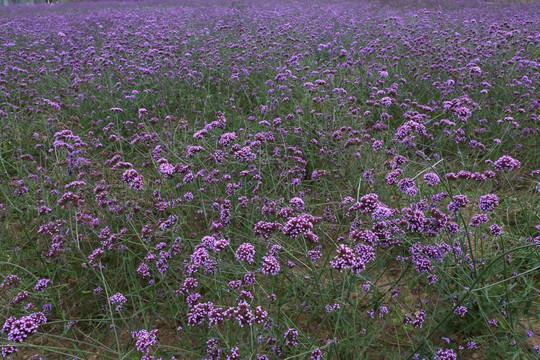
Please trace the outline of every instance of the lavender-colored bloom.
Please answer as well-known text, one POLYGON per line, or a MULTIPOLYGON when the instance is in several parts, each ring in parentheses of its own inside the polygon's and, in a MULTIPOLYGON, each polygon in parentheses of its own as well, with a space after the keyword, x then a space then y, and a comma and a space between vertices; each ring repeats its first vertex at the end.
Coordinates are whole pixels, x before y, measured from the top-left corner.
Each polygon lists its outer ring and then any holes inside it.
POLYGON ((209 302, 204 303, 200 303, 195 305, 191 308, 189 313, 187 322, 189 326, 193 326, 202 324, 207 318, 211 310, 214 308, 213 303, 209 302))
POLYGON ((428 186, 433 186, 439 183, 440 183, 440 179, 438 175, 434 173, 428 173, 423 176, 424 180, 428 186))
POLYGON ((453 350, 449 349, 439 349, 433 358, 435 360, 457 360, 457 355, 453 350))
POLYGON ((45 290, 46 288, 52 284, 52 281, 49 279, 40 279, 34 288, 37 292, 41 292, 45 290))
POLYGON ((321 350, 319 349, 315 349, 311 354, 311 360, 322 360, 323 358, 323 354, 321 350))
POLYGON ((470 223, 468 224, 472 227, 476 227, 482 224, 484 224, 488 222, 489 221, 489 217, 485 214, 477 214, 472 217, 470 223))
POLYGON ((467 207, 470 202, 467 197, 466 195, 457 195, 453 197, 453 201, 448 205, 448 211, 453 213, 458 211, 461 208, 467 207))
POLYGON ((284 226, 283 225, 282 231, 284 234, 292 238, 296 238, 299 234, 305 234, 309 232, 313 229, 313 222, 317 220, 316 218, 311 215, 307 214, 303 214, 296 217, 290 218, 284 226))
POLYGON ((411 325, 416 329, 422 328, 426 315, 425 310, 421 309, 415 314, 414 318, 413 318, 407 314, 402 322, 406 325, 411 325))
POLYGON ((417 188, 415 183, 414 182, 411 178, 405 178, 401 180, 400 180, 398 184, 398 188, 404 193, 412 197, 416 196, 418 193, 418 188, 417 188))
POLYGON ((233 313, 235 318, 240 326, 241 327, 252 325, 255 320, 255 315, 250 306, 249 303, 248 303, 244 301, 240 301, 237 307, 233 309, 233 313))
MULTIPOLYGON (((344 244, 340 244, 337 250, 338 254, 335 256, 333 260, 330 261, 330 265, 341 272, 345 269, 349 269, 353 272, 357 274, 365 270, 365 262, 362 256, 357 256, 355 252, 344 244)), ((358 251, 369 260, 374 258, 374 252, 369 251, 365 253, 364 252, 365 249, 372 248, 370 247, 366 248, 362 248, 358 251)))
POLYGON ((454 314, 456 314, 460 316, 462 318, 464 317, 468 310, 465 306, 459 306, 454 310, 454 314))
POLYGON ((159 169, 163 177, 168 178, 172 178, 175 172, 175 167, 172 165, 166 162, 160 164, 159 169))
POLYGON ((507 155, 504 155, 496 161, 493 164, 494 169, 501 172, 509 172, 513 170, 521 167, 521 162, 507 155))
POLYGON ((301 198, 297 197, 293 197, 289 202, 292 207, 296 208, 296 210, 300 211, 304 211, 305 206, 304 202, 301 198))
POLYGON ((120 293, 116 293, 110 297, 109 302, 112 306, 113 305, 117 304, 115 310, 117 311, 121 311, 123 307, 123 303, 124 305, 127 301, 127 300, 124 295, 123 295, 120 293))
POLYGON ((0 289, 5 289, 9 287, 13 287, 18 286, 21 282, 20 278, 16 275, 8 275, 3 281, 1 285, 0 284, 0 289))
POLYGON ((385 180, 388 185, 392 185, 396 183, 397 182, 397 178, 403 173, 403 170, 399 169, 394 169, 396 170, 392 170, 386 177, 385 180))
POLYGON ((131 333, 133 339, 137 339, 136 342, 136 347, 138 351, 148 354, 151 346, 155 345, 157 342, 157 335, 158 330, 156 329, 149 332, 144 329, 136 332, 135 331, 131 333))
POLYGON ((254 262, 255 248, 252 244, 248 243, 242 243, 244 244, 240 245, 235 254, 235 258, 239 261, 247 262, 247 263, 251 264, 254 262))
POLYGON ((7 345, 9 346, 3 346, 0 350, 1 351, 0 353, 3 358, 9 359, 11 355, 12 355, 18 352, 18 347, 11 346, 7 345))
POLYGON ((490 212, 494 210, 495 206, 499 206, 499 199, 497 195, 493 194, 488 194, 480 197, 479 202, 478 200, 478 205, 481 211, 486 212, 490 212))
POLYGON ((285 332, 284 336, 286 343, 286 345, 294 347, 297 347, 298 345, 297 339, 298 335, 299 335, 297 330, 290 328, 285 332))
POLYGON ((501 235, 503 231, 502 226, 501 228, 498 224, 494 224, 490 226, 490 233, 494 236, 496 237, 501 235))
POLYGON ((263 257, 263 261, 261 265, 260 270, 263 274, 268 275, 276 276, 280 271, 280 265, 278 261, 274 256, 270 255, 263 257))
POLYGON ((44 314, 40 312, 36 312, 27 316, 24 316, 18 319, 14 317, 11 317, 6 320, 2 328, 1 332, 7 335, 8 340, 17 343, 23 342, 25 340, 31 335, 37 332, 38 327, 46 323, 47 319, 44 314))

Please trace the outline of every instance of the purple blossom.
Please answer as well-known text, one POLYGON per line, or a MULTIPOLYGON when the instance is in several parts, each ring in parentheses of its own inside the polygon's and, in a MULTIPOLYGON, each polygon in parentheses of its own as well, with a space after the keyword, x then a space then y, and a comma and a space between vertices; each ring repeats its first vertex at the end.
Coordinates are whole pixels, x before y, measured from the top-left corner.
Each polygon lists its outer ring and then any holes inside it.
POLYGON ((115 311, 121 311, 123 307, 123 306, 127 301, 127 300, 124 295, 123 295, 120 293, 116 293, 109 298, 109 303, 112 305, 116 305, 115 311))
POLYGON ((414 181, 410 178, 403 178, 405 179, 400 180, 398 184, 398 188, 404 193, 412 197, 416 196, 418 193, 418 189, 414 181))
POLYGON ((313 229, 313 223, 318 220, 318 219, 311 215, 307 214, 303 214, 296 217, 290 218, 287 222, 282 229, 282 233, 292 238, 296 238, 297 236, 301 234, 305 235, 313 229))
POLYGON ((255 248, 252 244, 248 243, 242 243, 244 244, 240 245, 235 254, 235 258, 239 261, 248 262, 246 263, 251 264, 254 262, 255 248))
POLYGON ((448 211, 454 213, 458 211, 460 209, 468 206, 470 202, 467 197, 466 195, 457 195, 453 197, 453 201, 448 205, 448 211))
POLYGON ((493 194, 488 194, 480 197, 479 202, 478 200, 478 205, 481 211, 486 212, 490 212, 494 210, 495 206, 499 206, 499 199, 497 195, 493 194))
POLYGON ((52 284, 52 281, 49 279, 40 279, 34 288, 37 292, 41 292, 43 291, 52 284))
POLYGON ((299 345, 297 341, 297 339, 298 335, 299 335, 297 330, 291 328, 287 330, 284 335, 285 340, 285 344, 288 346, 296 347, 299 345))
POLYGON ((494 169, 501 172, 509 172, 513 170, 521 167, 521 162, 507 155, 504 155, 496 161, 493 164, 494 169))
POLYGON ((144 329, 137 332, 133 331, 131 334, 132 338, 136 340, 136 347, 138 351, 148 354, 150 350, 149 348, 157 343, 157 334, 158 330, 156 329, 149 332, 144 329))
POLYGON ((280 271, 280 265, 278 261, 274 256, 270 255, 266 256, 263 256, 261 265, 260 270, 263 274, 268 275, 276 276, 280 271))
POLYGON ((6 320, 4 324, 1 332, 7 335, 9 341, 14 341, 12 342, 18 343, 22 342, 35 333, 36 333, 39 326, 45 324, 47 320, 44 314, 40 312, 36 312, 27 316, 24 316, 18 319, 14 317, 11 317, 6 320))
POLYGON ((434 173, 428 173, 423 175, 424 180, 428 186, 433 186, 439 183, 440 183, 440 179, 438 175, 434 173))
POLYGON ((470 223, 468 224, 472 227, 476 227, 482 224, 484 224, 488 222, 489 221, 489 217, 485 214, 475 214, 471 219, 470 223))
POLYGON ((457 355, 453 350, 449 349, 439 349, 433 358, 435 360, 457 360, 457 355))

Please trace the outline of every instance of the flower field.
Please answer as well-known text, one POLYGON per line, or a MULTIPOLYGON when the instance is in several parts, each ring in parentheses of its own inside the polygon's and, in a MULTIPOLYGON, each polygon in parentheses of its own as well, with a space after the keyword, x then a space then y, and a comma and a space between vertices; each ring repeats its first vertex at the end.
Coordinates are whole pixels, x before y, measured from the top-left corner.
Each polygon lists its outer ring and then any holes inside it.
POLYGON ((271 0, 191 0, 152 2, 145 0, 0 7, 0 355, 7 359, 214 359, 325 359, 538 359, 540 348, 540 3, 463 1, 271 0))

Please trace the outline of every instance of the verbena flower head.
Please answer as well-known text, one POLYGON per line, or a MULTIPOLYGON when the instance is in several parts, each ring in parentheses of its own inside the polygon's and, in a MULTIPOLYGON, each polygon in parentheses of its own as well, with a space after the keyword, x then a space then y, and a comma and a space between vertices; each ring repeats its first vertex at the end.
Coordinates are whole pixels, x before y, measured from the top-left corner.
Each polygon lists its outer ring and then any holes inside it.
POLYGON ((266 275, 276 276, 280 271, 280 265, 278 261, 274 256, 270 255, 262 257, 262 263, 260 269, 261 272, 266 275))
POLYGON ((515 159, 508 155, 504 155, 497 160, 493 164, 494 169, 501 172, 509 172, 515 169, 517 169, 521 167, 521 162, 515 159))
POLYGON ((8 340, 17 343, 23 342, 25 340, 31 335, 35 334, 39 326, 44 324, 47 322, 47 318, 45 316, 42 312, 37 312, 26 316, 24 316, 18 319, 14 317, 11 317, 6 320, 2 328, 2 333, 7 335, 8 340))
POLYGON ((499 206, 499 199, 497 195, 493 194, 488 194, 480 197, 479 202, 478 200, 478 205, 481 211, 486 212, 490 212, 494 210, 495 206, 499 206))
POLYGON ((115 305, 116 305, 116 311, 121 311, 123 307, 123 303, 124 305, 127 301, 126 297, 122 294, 121 293, 117 293, 113 295, 112 295, 109 300, 110 304, 115 305))
POLYGON ((255 248, 252 244, 248 243, 242 243, 244 244, 240 245, 236 252, 235 257, 238 261, 242 261, 251 264, 254 262, 255 248))
POLYGON ((398 184, 398 188, 404 193, 412 197, 415 197, 418 193, 418 189, 414 181, 410 178, 403 178, 405 179, 400 180, 398 184))
POLYGON ((136 339, 136 347, 138 351, 148 354, 151 346, 155 345, 157 342, 157 334, 158 330, 156 329, 149 332, 144 329, 137 332, 135 331, 131 333, 133 339, 136 339))

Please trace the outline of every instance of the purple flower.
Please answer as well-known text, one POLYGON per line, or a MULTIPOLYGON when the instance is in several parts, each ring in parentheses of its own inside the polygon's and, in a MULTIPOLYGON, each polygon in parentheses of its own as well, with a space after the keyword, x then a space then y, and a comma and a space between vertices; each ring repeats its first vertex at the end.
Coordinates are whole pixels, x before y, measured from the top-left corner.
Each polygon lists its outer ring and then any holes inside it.
POLYGON ((489 217, 485 214, 477 214, 472 217, 470 223, 468 224, 472 227, 476 227, 489 221, 489 217))
POLYGON ((49 279, 40 279, 34 288, 37 292, 41 292, 45 290, 48 286, 52 284, 52 281, 49 279))
POLYGON ((501 235, 503 231, 502 226, 501 228, 498 224, 494 224, 490 226, 490 233, 494 236, 496 237, 501 235))
POLYGON ((425 310, 421 309, 415 314, 414 318, 411 317, 407 314, 404 319, 403 322, 406 326, 410 324, 416 329, 422 328, 426 315, 425 310))
POLYGON ((111 305, 117 304, 116 308, 116 311, 121 311, 123 306, 127 301, 127 300, 124 295, 123 295, 120 293, 116 293, 110 297, 109 302, 111 305))
POLYGON ((237 307, 233 309, 233 311, 234 315, 240 326, 241 327, 247 326, 252 324, 255 320, 255 315, 251 309, 249 303, 248 303, 244 301, 240 301, 237 307))
POLYGON ((19 277, 16 275, 10 275, 6 277, 0 286, 0 289, 4 289, 8 287, 14 286, 18 286, 19 285, 21 281, 19 277))
MULTIPOLYGON (((370 213, 376 210, 381 204, 378 199, 377 195, 373 193, 370 193, 365 195, 361 197, 359 202, 354 205, 353 204, 354 210, 358 209, 361 213, 365 214, 370 213)), ((350 211, 352 210, 352 206, 349 210, 350 211)))
POLYGON ((4 358, 9 359, 11 355, 12 355, 18 352, 18 347, 10 346, 3 346, 1 349, 1 356, 4 358))
POLYGON ((504 155, 496 161, 493 164, 494 169, 501 172, 509 172, 517 168, 521 168, 521 162, 507 155, 504 155))
POLYGON ((468 310, 465 306, 459 306, 454 310, 454 314, 456 314, 460 316, 462 318, 464 317, 468 310))
MULTIPOLYGON (((365 262, 362 256, 358 256, 355 253, 355 252, 344 244, 340 244, 337 250, 338 254, 335 256, 333 260, 330 261, 330 265, 341 272, 345 269, 349 269, 353 272, 357 274, 365 270, 365 262)), ((370 259, 375 256, 373 251, 372 255, 370 250, 366 253, 362 255, 366 256, 370 259)), ((359 252, 362 253, 370 247, 359 249, 359 252)))
POLYGON ((136 339, 136 347, 138 351, 148 354, 150 350, 149 348, 157 343, 157 335, 158 330, 156 329, 149 332, 144 329, 137 332, 133 331, 131 334, 132 338, 136 339))
POLYGON ((398 184, 398 188, 404 193, 412 197, 416 196, 418 193, 418 188, 417 188, 415 183, 414 182, 411 178, 405 178, 401 180, 400 180, 398 184))
POLYGON ((494 210, 495 206, 499 206, 499 199, 497 195, 493 194, 488 194, 480 197, 479 202, 478 200, 478 205, 481 211, 486 212, 490 212, 494 210))
POLYGON ((315 349, 311 354, 311 360, 322 360, 323 358, 323 354, 321 350, 319 349, 315 349))
POLYGON ((433 186, 439 183, 440 183, 440 179, 438 175, 434 173, 428 173, 423 176, 424 180, 428 186, 433 186))
POLYGON ((467 207, 470 202, 467 197, 466 195, 457 195, 453 197, 453 201, 448 205, 448 211, 454 213, 456 212, 461 208, 467 207))
POLYGON ((396 183, 397 182, 397 178, 399 178, 403 172, 403 170, 399 169, 394 169, 396 170, 392 170, 386 177, 385 180, 388 185, 392 185, 396 183))
POLYGON ((276 276, 280 271, 280 265, 278 261, 274 256, 270 255, 263 257, 263 262, 260 268, 260 270, 263 274, 268 275, 276 276))
POLYGON ((289 202, 292 207, 296 208, 296 210, 301 211, 303 211, 305 206, 304 203, 304 202, 301 198, 297 197, 293 197, 289 202))
POLYGON ((208 316, 210 312, 213 308, 213 303, 209 302, 201 303, 197 304, 191 308, 189 313, 187 322, 189 326, 193 326, 202 324, 208 316))
POLYGON ((433 358, 435 360, 457 360, 457 355, 453 350, 449 349, 439 349, 433 358))
POLYGON ((289 219, 282 229, 283 233, 291 238, 295 238, 302 233, 304 235, 309 232, 313 229, 313 222, 318 219, 308 214, 303 214, 296 217, 293 217, 289 219))
POLYGON ((42 312, 38 312, 19 318, 11 317, 6 320, 2 328, 1 332, 7 335, 9 341, 14 341, 12 342, 18 343, 22 342, 31 335, 37 332, 37 327, 44 324, 48 321, 45 316, 42 312))
POLYGON ((243 261, 248 263, 251 264, 254 262, 255 248, 254 246, 249 243, 242 243, 244 244, 240 245, 236 252, 235 257, 238 261, 243 261))
POLYGON ((297 347, 298 345, 297 339, 298 335, 298 331, 294 329, 290 328, 285 332, 284 336, 286 343, 287 346, 297 347))
POLYGON ((166 163, 161 163, 159 167, 160 172, 164 178, 172 178, 175 172, 175 168, 174 166, 170 164, 165 162, 166 163))

